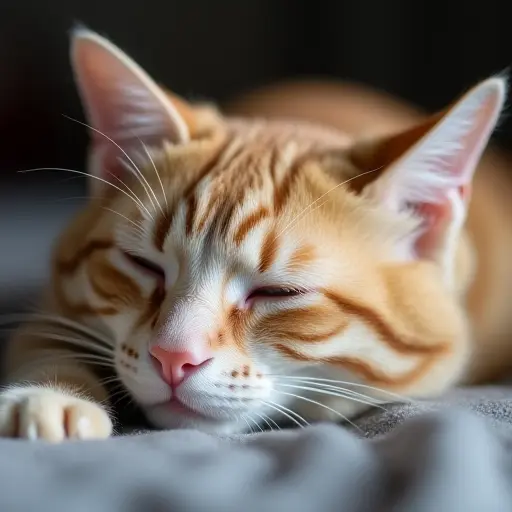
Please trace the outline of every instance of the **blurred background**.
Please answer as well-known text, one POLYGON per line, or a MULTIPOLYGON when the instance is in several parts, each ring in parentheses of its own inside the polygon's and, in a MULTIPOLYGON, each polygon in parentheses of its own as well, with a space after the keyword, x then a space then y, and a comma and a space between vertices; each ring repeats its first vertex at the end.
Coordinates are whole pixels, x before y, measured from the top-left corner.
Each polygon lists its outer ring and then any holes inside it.
MULTIPOLYGON (((15 171, 37 167, 62 167, 83 170, 87 138, 84 128, 62 117, 62 113, 83 120, 68 61, 68 32, 78 21, 105 35, 141 63, 152 76, 178 93, 191 98, 221 101, 253 87, 284 79, 304 77, 344 79, 359 81, 391 92, 432 111, 442 107, 477 80, 507 69, 511 63, 510 23, 503 1, 470 2, 455 0, 406 1, 400 0, 310 1, 306 0, 0 0, 0 308, 14 311, 30 302, 45 275, 49 252, 57 232, 84 199, 86 181, 66 174, 43 172, 20 174, 15 171)), ((504 121, 494 140, 506 149, 512 147, 512 122, 504 121)))

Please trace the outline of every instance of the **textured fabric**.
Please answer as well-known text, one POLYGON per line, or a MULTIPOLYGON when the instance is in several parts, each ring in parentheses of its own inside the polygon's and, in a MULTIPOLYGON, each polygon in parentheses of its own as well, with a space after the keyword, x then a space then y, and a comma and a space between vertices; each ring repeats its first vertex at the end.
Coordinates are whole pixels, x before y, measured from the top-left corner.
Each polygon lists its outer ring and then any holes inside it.
POLYGON ((9 440, 0 440, 0 511, 101 512, 198 512, 202 511, 245 512, 272 510, 305 512, 356 511, 452 512, 457 511, 512 511, 512 432, 510 425, 512 406, 506 390, 487 388, 456 392, 446 398, 446 409, 442 403, 390 407, 387 412, 364 416, 357 421, 361 431, 326 424, 299 429, 228 438, 220 438, 193 431, 177 431, 145 434, 95 442, 70 442, 57 446, 9 440))
POLYGON ((383 410, 377 409, 360 417, 355 423, 361 429, 357 433, 365 437, 375 437, 389 432, 405 421, 410 418, 429 411, 448 409, 458 407, 469 410, 481 417, 486 417, 488 422, 492 425, 512 432, 512 388, 506 386, 500 387, 487 386, 481 387, 455 389, 437 401, 421 401, 409 404, 400 404, 386 405, 383 410))

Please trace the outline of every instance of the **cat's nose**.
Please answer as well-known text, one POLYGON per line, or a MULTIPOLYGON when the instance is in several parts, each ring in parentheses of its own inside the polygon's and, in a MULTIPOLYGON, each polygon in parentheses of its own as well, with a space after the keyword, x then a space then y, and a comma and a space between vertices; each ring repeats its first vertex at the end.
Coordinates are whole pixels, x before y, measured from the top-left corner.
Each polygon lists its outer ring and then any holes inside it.
POLYGON ((162 379, 174 389, 175 389, 187 378, 201 368, 212 359, 212 353, 206 348, 200 351, 177 351, 167 350, 159 346, 155 346, 149 350, 154 362, 158 369, 162 379))

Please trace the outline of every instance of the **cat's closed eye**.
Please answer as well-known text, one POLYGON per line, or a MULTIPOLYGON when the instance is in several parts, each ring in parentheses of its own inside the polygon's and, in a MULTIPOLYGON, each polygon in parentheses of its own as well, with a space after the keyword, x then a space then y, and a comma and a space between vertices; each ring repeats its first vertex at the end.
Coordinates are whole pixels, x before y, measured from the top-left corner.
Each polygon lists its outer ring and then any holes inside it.
POLYGON ((271 286, 267 287, 263 287, 255 289, 251 291, 247 298, 247 301, 262 300, 279 299, 283 299, 290 298, 305 294, 305 290, 294 288, 280 287, 271 286))
POLYGON ((165 279, 165 271, 157 264, 145 258, 135 254, 127 252, 123 252, 124 256, 136 267, 146 273, 148 273, 159 279, 165 279))

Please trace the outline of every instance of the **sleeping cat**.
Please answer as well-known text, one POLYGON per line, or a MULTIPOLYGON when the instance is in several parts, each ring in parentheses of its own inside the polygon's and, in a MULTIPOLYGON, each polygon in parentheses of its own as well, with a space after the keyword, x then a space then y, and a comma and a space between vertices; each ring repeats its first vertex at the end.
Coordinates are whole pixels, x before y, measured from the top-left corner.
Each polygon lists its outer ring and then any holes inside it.
MULTIPOLYGON (((506 87, 503 78, 491 78, 477 85, 445 112, 377 137, 355 137, 326 124, 279 118, 279 102, 265 106, 272 119, 225 117, 211 105, 192 105, 159 87, 138 65, 113 44, 91 31, 80 29, 73 33, 72 58, 75 74, 92 133, 89 167, 91 199, 60 237, 54 254, 51 279, 43 299, 44 313, 35 314, 10 340, 6 360, 8 385, 0 395, 0 434, 7 436, 58 441, 68 438, 103 438, 113 433, 109 402, 115 403, 114 382, 142 409, 151 423, 160 428, 192 428, 221 433, 243 432, 257 426, 273 426, 285 419, 297 423, 344 418, 384 401, 433 395, 466 378, 473 351, 473 331, 465 300, 478 280, 477 249, 464 227, 474 172, 503 108, 506 87)), ((298 92, 295 104, 309 104, 298 92)), ((283 103, 291 101, 284 88, 283 103)), ((342 108, 337 115, 342 126, 342 108)))

